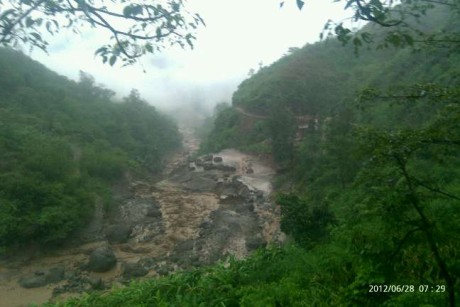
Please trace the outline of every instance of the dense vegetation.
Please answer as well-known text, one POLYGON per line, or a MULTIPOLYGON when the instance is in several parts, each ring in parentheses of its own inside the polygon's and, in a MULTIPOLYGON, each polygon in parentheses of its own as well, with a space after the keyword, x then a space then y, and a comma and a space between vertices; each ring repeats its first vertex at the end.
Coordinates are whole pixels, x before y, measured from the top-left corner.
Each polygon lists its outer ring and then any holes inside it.
MULTIPOLYGON (((226 147, 236 147, 259 153, 269 153, 284 170, 279 176, 277 200, 282 209, 282 229, 294 240, 293 245, 260 250, 243 261, 229 260, 212 267, 177 273, 164 278, 141 282, 103 294, 96 293, 60 304, 64 306, 355 306, 454 306, 460 299, 460 157, 459 153, 460 137, 460 54, 457 47, 415 46, 411 49, 359 50, 359 57, 355 56, 357 45, 342 47, 340 41, 329 40, 292 51, 270 67, 263 68, 242 84, 234 96, 233 107, 219 107, 214 126, 203 146, 204 150, 216 150, 226 147)), ((421 25, 426 29, 458 31, 458 20, 444 9, 433 9, 421 25)), ((393 37, 392 45, 398 45, 398 40, 383 30, 369 25, 363 30, 376 36, 393 37)), ((388 23, 381 15, 378 24, 388 23)), ((457 1, 449 4, 458 10, 457 1)), ((406 38, 403 45, 408 44, 412 38, 406 38)))
MULTIPOLYGON (((204 146, 210 150, 236 146, 244 150, 264 147, 285 171, 279 177, 278 188, 285 191, 277 196, 282 209, 282 229, 294 239, 297 245, 305 249, 305 257, 325 258, 318 272, 307 266, 303 269, 304 280, 315 281, 317 291, 306 296, 310 301, 305 305, 324 305, 389 306, 425 305, 433 306, 452 305, 460 299, 460 237, 460 157, 459 153, 460 137, 460 54, 455 41, 442 47, 414 45, 411 49, 388 48, 373 50, 359 49, 356 57, 356 46, 345 46, 333 39, 292 51, 274 64, 264 68, 242 83, 233 98, 233 107, 218 114, 215 126, 204 146), (370 285, 415 285, 405 290, 370 293, 370 285), (419 285, 428 285, 428 293, 420 293, 419 285), (245 115, 241 110, 266 118, 245 115), (285 124, 296 123, 297 129, 285 124)), ((432 10, 419 26, 434 31, 458 31, 458 16, 441 7, 432 10)), ((389 30, 369 25, 363 30, 378 36, 389 30)), ((287 272, 280 280, 289 279, 295 273, 287 272)))
POLYGON ((0 221, 0 246, 2 250, 32 243, 41 245, 61 243, 71 233, 83 225, 87 217, 91 216, 96 201, 108 203, 110 194, 110 185, 128 173, 135 174, 159 171, 164 155, 179 145, 180 141, 176 126, 144 101, 135 90, 121 102, 113 102, 113 92, 97 85, 91 76, 82 72, 78 84, 54 73, 20 53, 7 49, 0 49, 0 221))

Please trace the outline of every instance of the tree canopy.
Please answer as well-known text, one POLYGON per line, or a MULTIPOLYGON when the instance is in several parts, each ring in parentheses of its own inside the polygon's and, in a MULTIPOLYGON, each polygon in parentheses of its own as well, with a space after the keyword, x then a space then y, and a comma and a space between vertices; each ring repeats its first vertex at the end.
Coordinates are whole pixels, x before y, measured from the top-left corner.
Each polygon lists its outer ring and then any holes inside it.
MULTIPOLYGON (((339 21, 328 21, 320 37, 324 37, 334 35, 343 43, 352 43, 357 49, 365 45, 374 44, 379 48, 383 47, 394 46, 398 47, 409 46, 414 47, 422 45, 434 45, 452 48, 457 48, 460 43, 460 30, 458 21, 450 28, 446 29, 442 29, 436 26, 430 28, 425 23, 420 21, 429 11, 439 9, 439 7, 446 7, 450 12, 450 16, 445 16, 445 18, 456 18, 460 11, 460 1, 456 0, 403 0, 399 1, 389 0, 339 0, 334 2, 343 3, 344 9, 351 12, 350 19, 339 21), (357 34, 352 23, 360 21, 368 22, 368 25, 375 25, 387 29, 381 34, 377 34, 373 31, 369 31, 370 27, 365 27, 364 31, 360 30, 357 34)), ((309 1, 295 0, 299 10, 304 9, 305 4, 309 1)), ((286 1, 281 1, 280 6, 282 7, 286 1)))
POLYGON ((113 102, 113 91, 97 85, 94 77, 81 71, 79 82, 73 82, 47 69, 24 55, 9 49, 0 48, 0 218, 2 222, 0 228, 0 254, 6 250, 32 243, 42 246, 60 244, 75 231, 83 226, 91 216, 96 205, 110 205, 111 184, 125 180, 127 174, 138 177, 157 172, 162 168, 164 157, 180 145, 180 137, 176 125, 144 100, 135 89, 123 101, 113 102))

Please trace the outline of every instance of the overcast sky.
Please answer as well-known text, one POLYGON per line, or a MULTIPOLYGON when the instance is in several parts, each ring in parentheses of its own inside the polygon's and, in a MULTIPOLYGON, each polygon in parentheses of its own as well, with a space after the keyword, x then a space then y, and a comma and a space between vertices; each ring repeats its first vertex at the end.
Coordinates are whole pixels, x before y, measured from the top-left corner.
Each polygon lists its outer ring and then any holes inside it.
POLYGON ((30 56, 61 74, 77 80, 80 69, 94 76, 98 82, 114 90, 121 96, 127 95, 132 88, 136 88, 150 103, 161 108, 201 103, 210 106, 223 101, 231 102, 231 96, 241 81, 245 79, 251 68, 257 68, 260 62, 267 65, 277 60, 291 47, 300 47, 318 40, 320 32, 328 19, 341 20, 347 15, 343 10, 343 3, 335 4, 330 0, 307 0, 303 11, 298 10, 294 0, 287 0, 283 8, 279 6, 280 0, 188 0, 187 5, 190 11, 199 13, 206 22, 206 27, 199 28, 194 50, 168 49, 158 54, 144 57, 139 64, 122 68, 102 64, 101 59, 94 56, 94 51, 103 44, 108 37, 107 33, 102 31, 84 31, 80 34, 68 33, 52 38, 48 56, 37 49, 30 56))

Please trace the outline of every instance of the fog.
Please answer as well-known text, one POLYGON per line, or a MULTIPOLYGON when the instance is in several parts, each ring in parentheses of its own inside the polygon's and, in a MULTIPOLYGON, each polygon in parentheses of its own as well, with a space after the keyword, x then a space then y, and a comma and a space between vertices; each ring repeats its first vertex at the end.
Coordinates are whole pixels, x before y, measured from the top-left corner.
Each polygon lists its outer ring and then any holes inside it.
POLYGON ((172 110, 185 107, 210 112, 215 104, 222 102, 231 102, 231 97, 240 82, 246 78, 250 69, 257 69, 260 64, 268 65, 280 58, 291 47, 298 47, 317 41, 324 25, 328 19, 341 20, 347 16, 341 5, 322 0, 308 0, 303 10, 298 11, 294 0, 286 1, 284 7, 280 8, 280 0, 253 0, 249 1, 237 0, 194 0, 188 2, 188 10, 199 13, 206 22, 206 27, 201 27, 197 32, 194 50, 175 48, 165 49, 160 53, 143 57, 137 64, 127 67, 111 66, 102 63, 101 59, 94 56, 94 51, 108 40, 109 32, 89 28, 84 29, 78 34, 64 32, 50 39, 49 55, 35 49, 30 55, 53 70, 77 81, 80 70, 93 75, 97 82, 116 91, 118 97, 126 96, 132 88, 138 89, 142 96, 151 104, 165 110, 172 110))

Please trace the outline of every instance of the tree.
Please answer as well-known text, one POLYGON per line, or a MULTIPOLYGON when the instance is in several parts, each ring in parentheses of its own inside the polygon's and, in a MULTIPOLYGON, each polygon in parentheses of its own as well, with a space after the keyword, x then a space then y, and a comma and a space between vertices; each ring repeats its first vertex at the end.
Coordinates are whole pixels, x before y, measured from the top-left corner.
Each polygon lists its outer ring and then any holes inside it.
POLYGON ((85 25, 106 30, 111 34, 110 41, 95 51, 101 57, 103 62, 114 65, 119 58, 125 65, 134 63, 138 58, 148 53, 153 53, 168 44, 193 47, 194 36, 193 31, 204 22, 198 14, 193 14, 187 11, 183 0, 173 0, 155 1, 141 0, 137 1, 111 0, 14 0, 8 1, 0 0, 0 44, 7 46, 15 46, 21 43, 33 47, 37 47, 46 51, 48 44, 46 33, 53 35, 64 29, 69 29, 75 32, 80 32, 85 25))
MULTIPOLYGON (((351 28, 342 21, 338 22, 328 21, 324 28, 324 32, 319 35, 322 39, 326 33, 327 36, 334 35, 344 44, 350 42, 357 48, 361 47, 365 44, 376 43, 378 47, 384 47, 393 46, 397 47, 406 46, 413 46, 421 44, 438 45, 453 47, 460 45, 460 31, 457 22, 457 27, 445 29, 425 27, 418 21, 425 16, 428 10, 435 10, 441 7, 447 7, 453 16, 460 14, 460 1, 456 0, 403 0, 399 1, 389 0, 339 0, 334 2, 340 2, 345 4, 344 9, 352 11, 351 21, 354 22, 362 21, 377 25, 387 29, 383 35, 373 35, 367 26, 356 35, 351 28)), ((306 1, 296 0, 299 10, 303 9, 306 1)), ((282 7, 285 1, 281 1, 280 6, 282 7)))

